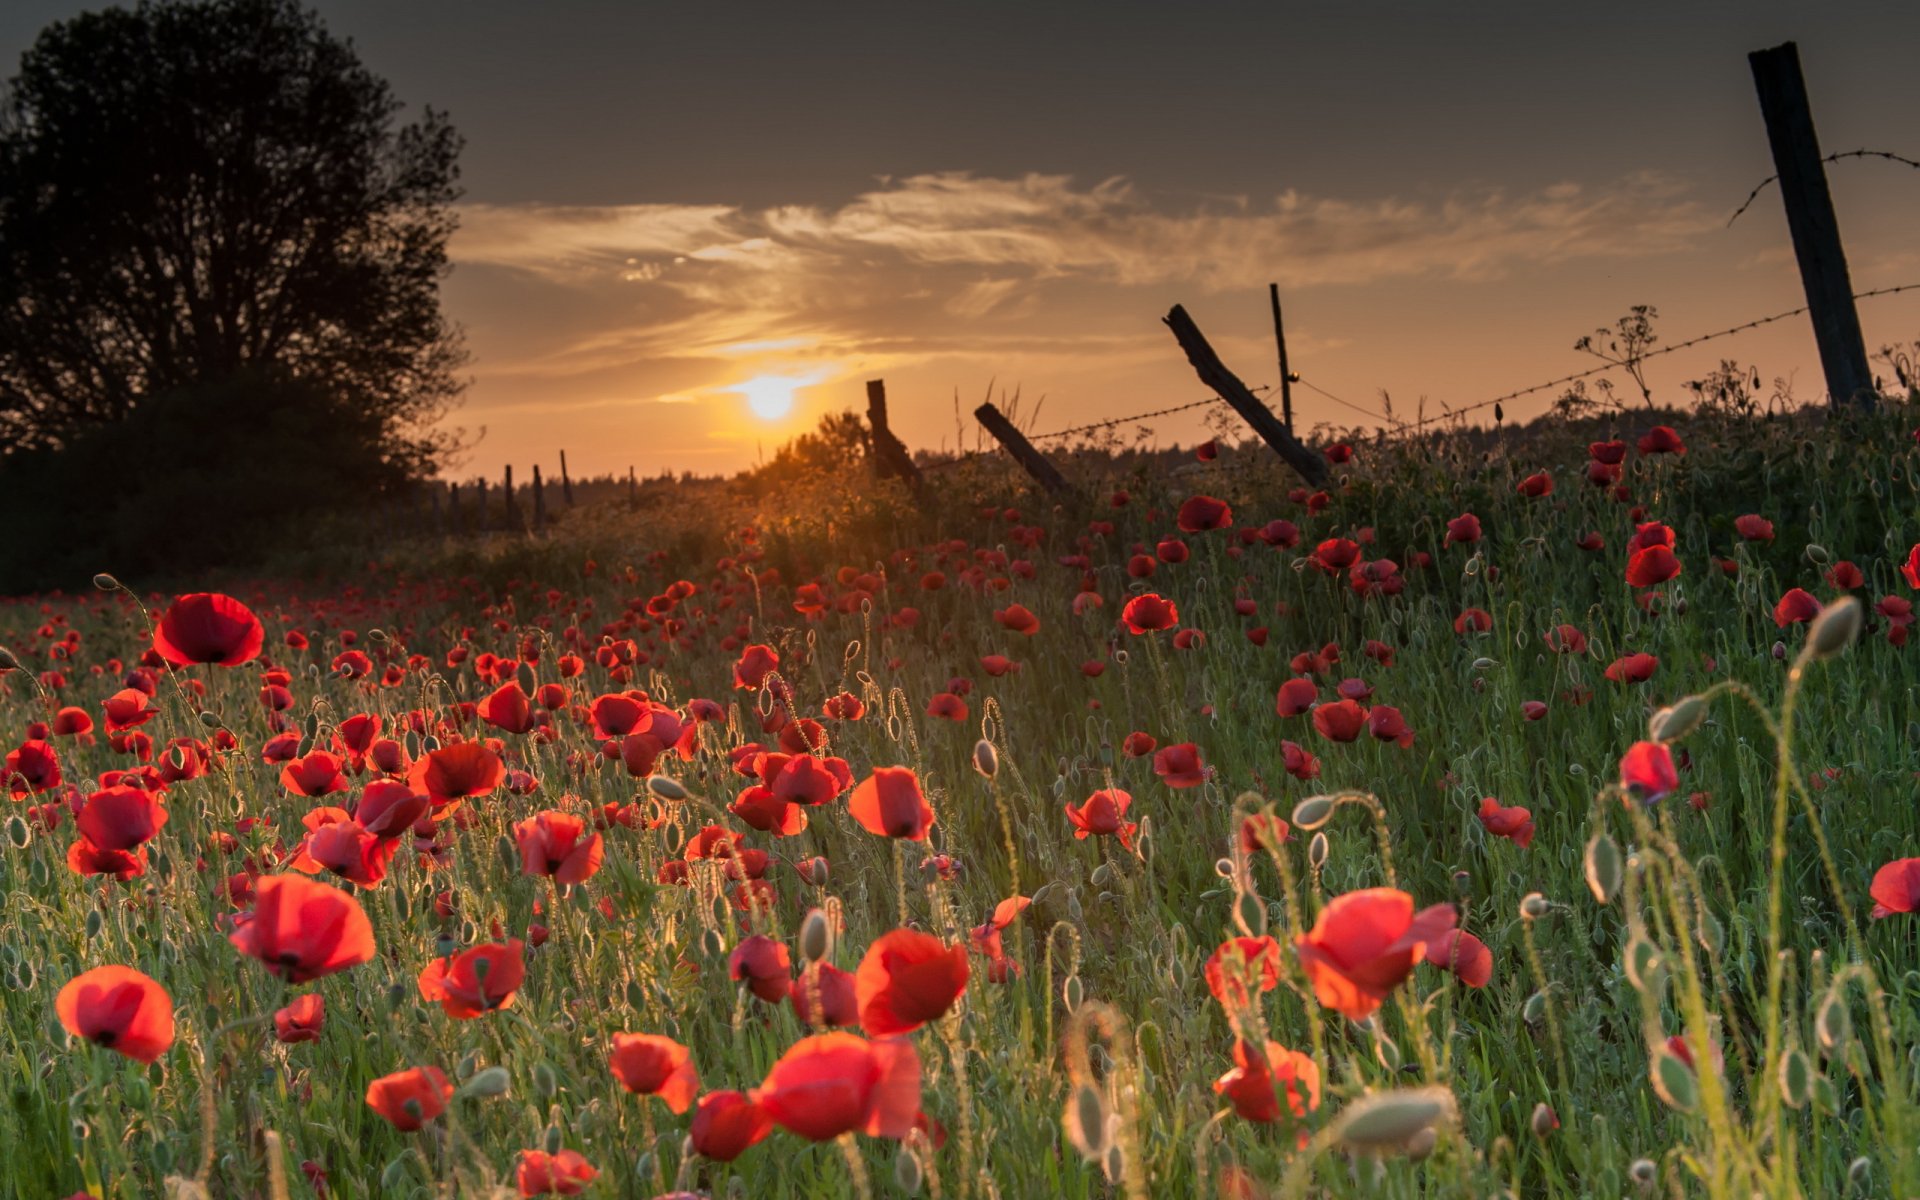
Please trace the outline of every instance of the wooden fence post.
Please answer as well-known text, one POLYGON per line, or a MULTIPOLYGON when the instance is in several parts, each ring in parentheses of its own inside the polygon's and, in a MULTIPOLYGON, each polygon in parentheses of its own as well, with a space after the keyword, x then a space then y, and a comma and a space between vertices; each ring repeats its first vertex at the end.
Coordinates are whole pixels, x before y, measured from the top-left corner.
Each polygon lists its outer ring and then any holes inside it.
POLYGON ((513 469, 510 463, 505 466, 503 486, 504 492, 504 528, 510 532, 516 530, 519 525, 516 496, 513 480, 513 469))
POLYGON ((536 462, 532 469, 532 489, 533 529, 536 534, 543 533, 546 516, 543 481, 540 467, 536 462))
POLYGON ((1222 362, 1183 307, 1175 304, 1165 320, 1202 382, 1233 407, 1276 453, 1310 484, 1319 485, 1327 478, 1327 465, 1323 457, 1300 442, 1222 362))
POLYGON ((1282 312, 1277 283, 1270 283, 1270 299, 1276 339, 1280 372, 1280 387, 1282 399, 1282 422, 1290 433, 1294 428, 1291 388, 1292 374, 1290 369, 1282 319, 1282 312))
POLYGON ((631 464, 629 470, 627 504, 630 511, 637 511, 639 504, 637 477, 634 468, 631 464))
POLYGON ((891 431, 888 423, 886 394, 883 380, 869 380, 866 385, 869 405, 868 417, 872 447, 881 474, 895 476, 905 481, 920 505, 926 507, 930 499, 923 476, 904 445, 891 431))
POLYGON ((476 505, 476 517, 473 528, 477 532, 484 532, 488 527, 487 504, 487 482, 483 476, 475 480, 477 500, 476 505))
POLYGON ((1870 412, 1877 403, 1846 262, 1795 43, 1787 42, 1773 48, 1751 52, 1749 56, 1807 302, 1832 406, 1855 404, 1870 412))
POLYGON ((567 507, 572 508, 575 502, 565 452, 563 448, 560 452, 560 463, 562 474, 563 500, 567 507))
POLYGON ((974 416, 1036 481, 1049 491, 1058 494, 1072 494, 1075 490, 1057 468, 990 402, 985 402, 974 411, 974 416))

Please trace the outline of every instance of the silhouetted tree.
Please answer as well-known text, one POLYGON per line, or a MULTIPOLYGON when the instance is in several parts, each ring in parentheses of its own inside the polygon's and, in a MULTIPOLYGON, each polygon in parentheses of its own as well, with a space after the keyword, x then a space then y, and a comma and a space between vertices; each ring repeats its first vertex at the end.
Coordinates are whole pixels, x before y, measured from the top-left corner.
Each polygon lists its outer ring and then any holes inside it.
POLYGON ((462 142, 443 114, 430 109, 404 126, 389 86, 362 66, 353 47, 292 0, 190 0, 92 12, 49 26, 25 54, 0 106, 0 454, 59 450, 126 419, 150 397, 186 395, 240 378, 355 408, 372 442, 364 448, 392 478, 418 477, 451 449, 450 436, 430 428, 458 395, 462 340, 438 308, 462 142))

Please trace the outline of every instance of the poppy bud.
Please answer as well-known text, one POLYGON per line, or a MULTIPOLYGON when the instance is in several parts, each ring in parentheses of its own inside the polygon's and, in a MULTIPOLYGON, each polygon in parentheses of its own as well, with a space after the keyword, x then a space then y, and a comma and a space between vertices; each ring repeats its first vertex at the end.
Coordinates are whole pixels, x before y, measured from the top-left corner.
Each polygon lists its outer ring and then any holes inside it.
POLYGON ((1401 1053, 1397 1045, 1376 1022, 1375 1029, 1375 1050, 1376 1058, 1384 1069, 1391 1073, 1399 1071, 1402 1061, 1401 1053))
POLYGON ((1108 1127, 1106 1099, 1100 1089, 1092 1082, 1083 1082, 1077 1086, 1064 1114, 1063 1125, 1070 1141, 1085 1160, 1091 1161, 1101 1158, 1105 1152, 1108 1127))
POLYGON ((550 1155, 558 1154, 562 1146, 562 1133, 557 1125, 550 1124, 545 1130, 543 1141, 546 1152, 550 1155))
POLYGON ((1453 872, 1452 879, 1456 890, 1464 896, 1470 891, 1471 881, 1471 874, 1463 869, 1453 872))
POLYGON ((725 938, 718 929, 708 929, 703 933, 701 941, 701 949, 703 954, 711 958, 717 958, 726 953, 726 947, 725 938))
POLYGON ((1657 1167, 1651 1160, 1643 1158, 1634 1161, 1629 1168, 1629 1177, 1635 1185, 1643 1190, 1650 1190, 1657 1180, 1657 1167))
POLYGON ((1657 1095, 1667 1105, 1679 1111, 1691 1111, 1698 1103, 1698 1082, 1691 1068, 1663 1045, 1655 1053, 1650 1077, 1657 1095))
POLYGON ((1852 1038, 1852 1025, 1851 1016, 1843 996, 1835 989, 1829 993, 1815 1014, 1815 1031, 1821 1048, 1830 1055, 1838 1054, 1852 1038))
POLYGON ((1217 860, 1215 864, 1215 870, 1217 875, 1222 878, 1232 878, 1235 869, 1232 859, 1224 857, 1217 860))
POLYGON ((1830 561, 1831 555, 1827 548, 1817 543, 1810 543, 1805 546, 1805 555, 1809 561, 1817 565, 1824 565, 1830 561))
POLYGON ((1309 844, 1308 855, 1310 864, 1316 871, 1322 868, 1327 860, 1329 852, 1329 842, 1324 831, 1315 833, 1309 844))
POLYGON ((216 713, 204 710, 198 713, 198 719, 203 726, 212 729, 218 729, 221 724, 221 719, 216 713))
POLYGON ((1108 1148, 1103 1163, 1103 1172, 1110 1183, 1117 1182, 1123 1176, 1125 1165, 1125 1154, 1123 1145, 1115 1140, 1108 1148))
POLYGON ((93 584, 98 590, 105 591, 119 590, 122 586, 116 577, 106 573, 98 573, 93 578, 93 584))
POLYGON ((10 817, 7 823, 7 836, 10 843, 17 849, 24 849, 29 843, 31 839, 31 829, 27 822, 17 814, 10 817))
POLYGON ((1540 893, 1534 892, 1527 895, 1520 904, 1520 914, 1523 919, 1532 920, 1545 916, 1550 909, 1550 903, 1540 893))
POLYGON ((973 752, 973 762, 976 769, 981 775, 989 779, 996 778, 998 769, 998 758, 997 751, 992 742, 983 738, 976 742, 973 752))
POLYGON ((1496 660, 1484 657, 1475 658, 1470 668, 1476 672, 1484 672, 1498 665, 1496 660))
POLYGON ((1104 887, 1112 877, 1112 871, 1110 865, 1104 862, 1094 869, 1090 876, 1090 882, 1097 887, 1104 887))
POLYGON ((1552 1107, 1543 1101, 1535 1106, 1530 1119, 1530 1129, 1537 1138, 1544 1138, 1561 1125, 1552 1107))
POLYGON ((383 644, 388 640, 388 636, 384 630, 376 627, 369 630, 367 635, 370 640, 377 644, 383 644))
POLYGON ((1334 1141, 1351 1152, 1382 1154, 1401 1153, 1415 1136, 1451 1119, 1456 1109, 1454 1097, 1445 1087, 1434 1087, 1381 1092, 1362 1098, 1347 1106, 1332 1128, 1334 1141))
POLYGON ((690 794, 682 785, 672 778, 661 775, 650 775, 647 780, 647 786, 650 792, 661 799, 671 802, 683 802, 690 798, 690 794))
POLYGON ((1862 625, 1863 613, 1861 604, 1853 596, 1845 596, 1823 608, 1810 627, 1806 644, 1808 657, 1815 662, 1836 656, 1847 648, 1856 638, 1862 625))
POLYGON ((831 956, 834 941, 832 925, 825 912, 817 907, 808 911, 801 927, 798 943, 802 957, 809 963, 817 963, 831 956))
POLYGON ((1529 995, 1523 1006, 1523 1019, 1528 1025, 1536 1024, 1544 1014, 1546 1002, 1546 994, 1542 991, 1535 991, 1529 995))
POLYGON ((1848 1171, 1849 1187, 1859 1191, 1871 1169, 1871 1163, 1869 1158, 1863 1155, 1855 1158, 1850 1164, 1848 1171))
POLYGON ((1669 706, 1657 710, 1649 722, 1649 736, 1651 740, 1661 742, 1675 741, 1697 730, 1705 721, 1708 711, 1707 702, 1697 695, 1689 695, 1669 706))
POLYGON ((1316 829, 1330 818, 1338 802, 1333 797, 1321 795, 1309 797, 1296 804, 1292 814, 1292 823, 1296 828, 1307 829, 1316 829))
POLYGON ((1813 1089, 1813 1070, 1807 1055, 1797 1047, 1789 1047, 1782 1056, 1778 1074, 1778 1083, 1783 1102, 1791 1108, 1798 1109, 1804 1106, 1811 1097, 1813 1089))
POLYGON ((20 665, 19 661, 12 651, 4 647, 0 647, 0 670, 9 670, 18 669, 20 665))
POLYGON ((1777 661, 1784 661, 1787 656, 1787 647, 1783 641, 1776 641, 1771 648, 1771 657, 1777 661))
POLYGON ((1587 845, 1584 858, 1584 871, 1587 882, 1597 901, 1604 904, 1610 902, 1622 883, 1623 866, 1619 848, 1610 836, 1603 831, 1595 835, 1587 845))
POLYGON ((1084 998, 1084 987, 1078 975, 1069 975, 1065 981, 1062 991, 1063 1004, 1069 1014, 1075 1012, 1080 1006, 1084 998))
POLYGON ((492 1066, 477 1073, 462 1087, 461 1092, 464 1096, 490 1098, 506 1095, 510 1085, 510 1074, 504 1067, 492 1066))
POLYGON ((923 1172, 917 1154, 904 1150, 896 1157, 894 1171, 895 1181, 902 1191, 910 1195, 917 1194, 922 1184, 923 1172))

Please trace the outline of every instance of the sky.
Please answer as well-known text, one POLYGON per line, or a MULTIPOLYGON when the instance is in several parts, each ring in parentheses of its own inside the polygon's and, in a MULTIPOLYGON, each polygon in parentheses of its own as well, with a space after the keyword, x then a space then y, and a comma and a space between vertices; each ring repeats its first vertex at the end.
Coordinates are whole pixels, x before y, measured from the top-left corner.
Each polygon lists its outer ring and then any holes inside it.
MULTIPOLYGON (((1572 343, 1637 304, 1654 304, 1666 343, 1804 304, 1777 189, 1729 227, 1728 217, 1772 168, 1746 52, 1797 40, 1823 150, 1877 149, 1920 159, 1919 4, 1768 2, 1711 5, 1158 3, 700 4, 487 0, 320 0, 318 11, 408 103, 444 109, 466 138, 461 215, 443 300, 472 351, 466 400, 453 419, 473 440, 455 475, 567 461, 574 475, 732 472, 762 460, 831 411, 865 407, 864 380, 886 379, 893 429, 913 449, 972 448, 976 404, 1016 394, 1035 434, 1205 397, 1160 317, 1181 302, 1247 383, 1278 381, 1267 283, 1282 287, 1298 426, 1376 427, 1388 401, 1396 418, 1436 414, 1594 365, 1572 343)), ((1920 281, 1920 171, 1876 159, 1828 167, 1856 291, 1920 281)), ((1684 384, 1730 356, 1814 399, 1825 390, 1809 325, 1800 317, 1649 363, 1656 400, 1685 401, 1684 384)), ((8 71, 43 24, 97 4, 12 0, 0 9, 0 64, 8 71)), ((1861 302, 1868 349, 1920 339, 1920 291, 1861 302)), ((1161 445, 1205 438, 1198 410, 1152 423, 1161 445)), ((1509 421, 1545 410, 1551 390, 1506 405, 1509 421)))

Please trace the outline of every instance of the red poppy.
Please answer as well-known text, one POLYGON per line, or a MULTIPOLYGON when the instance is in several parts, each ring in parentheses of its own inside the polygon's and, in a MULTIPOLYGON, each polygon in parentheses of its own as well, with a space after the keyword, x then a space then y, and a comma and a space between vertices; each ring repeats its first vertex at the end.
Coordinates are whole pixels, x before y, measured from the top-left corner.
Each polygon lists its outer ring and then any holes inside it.
POLYGON ((812 1141, 827 1141, 856 1130, 878 1137, 903 1138, 915 1127, 921 1100, 920 1062, 911 1042, 903 1039, 868 1041, 848 1033, 832 1032, 805 1038, 795 1044, 774 1065, 751 1097, 774 1123, 812 1141))
POLYGON ((1004 609, 996 611, 994 615, 997 623, 1011 632, 1031 637, 1039 631, 1040 623, 1036 615, 1024 606, 1019 604, 1013 604, 1004 609))
POLYGON ((729 975, 732 980, 746 982, 751 992, 765 1002, 776 1003, 786 997, 791 987, 791 963, 789 951, 785 944, 763 935, 753 935, 743 939, 734 948, 729 957, 729 975))
POLYGON ((902 928, 881 936, 870 944, 855 974, 855 993, 861 1026, 873 1038, 909 1033, 947 1013, 964 989, 970 972, 966 947, 961 944, 948 945, 932 935, 902 928))
POLYGON ((1777 603, 1772 614, 1777 626, 1784 628, 1790 625, 1810 622, 1821 613, 1820 601, 1803 589, 1797 587, 1788 590, 1777 603))
POLYGON ((93 968, 72 979, 57 994, 55 1008, 59 1021, 72 1034, 143 1063, 152 1063, 172 1045, 175 1033, 173 1004, 166 990, 156 981, 134 968, 116 965, 93 968))
POLYGON ((761 1106, 740 1091, 724 1090, 709 1093, 699 1099, 688 1133, 695 1151, 703 1157, 715 1162, 731 1162, 747 1149, 764 1139, 772 1127, 772 1120, 761 1106))
POLYGON ((1321 1087, 1318 1067, 1309 1055, 1289 1049, 1269 1039, 1261 1050, 1243 1039, 1236 1039, 1234 1050, 1235 1068, 1214 1081, 1213 1090, 1226 1098, 1241 1118, 1258 1123, 1273 1123, 1281 1117, 1280 1094, 1284 1090, 1292 1117, 1301 1118, 1320 1107, 1321 1087))
POLYGON ((1367 729, 1375 741, 1394 742, 1403 747, 1410 747, 1415 741, 1414 731, 1409 727, 1398 709, 1388 705, 1376 705, 1367 712, 1367 729))
POLYGON ((1900 568, 1902 574, 1911 588, 1920 590, 1920 543, 1916 543, 1911 549, 1906 561, 1900 568))
POLYGON ((949 692, 940 692, 931 698, 928 705, 927 712, 930 717, 962 722, 968 718, 969 712, 967 704, 961 697, 949 692))
POLYGON ((810 1026, 837 1027, 856 1024, 859 1020, 855 975, 824 961, 807 965, 793 984, 788 997, 795 1014, 802 1024, 810 1026))
POLYGON ((1654 803, 1677 788, 1679 783, 1671 753, 1664 743, 1642 741, 1634 744, 1622 758, 1620 766, 1621 787, 1631 796, 1649 804, 1654 803))
POLYGON ((563 1150, 551 1155, 544 1150, 526 1149, 521 1152, 516 1174, 516 1184, 523 1198, 550 1194, 561 1195, 579 1195, 600 1173, 577 1151, 563 1150))
POLYGON ((1870 915, 1874 919, 1882 919, 1895 914, 1911 913, 1920 910, 1920 858, 1906 858, 1888 862, 1875 873, 1870 888, 1870 896, 1876 902, 1870 915))
POLYGON ((1640 453, 1644 455, 1673 453, 1684 454, 1686 449, 1677 432, 1669 426, 1662 425, 1655 427, 1639 439, 1637 444, 1640 453))
MULTIPOLYGON (((398 838, 383 838, 366 830, 349 818, 322 825, 311 832, 302 844, 303 860, 297 860, 292 864, 297 869, 308 871, 323 867, 361 887, 374 887, 383 881, 399 847, 398 838)), ((341 810, 329 810, 344 815, 341 810)))
POLYGON ((1154 771, 1169 788, 1182 789, 1200 786, 1209 777, 1209 770, 1202 761, 1196 745, 1192 743, 1178 743, 1161 748, 1154 756, 1154 771))
POLYGON ((1343 699, 1337 701, 1321 703, 1313 709, 1313 721, 1316 731, 1329 740, 1337 742, 1351 742, 1357 739, 1366 723, 1368 711, 1353 700, 1343 699))
POLYGON ((583 882, 595 874, 600 867, 604 856, 604 838, 598 833, 587 835, 585 822, 579 817, 556 810, 547 810, 514 825, 514 833, 521 856, 523 874, 552 877, 557 883, 575 884, 583 882))
POLYGON ((131 850, 150 840, 168 821, 168 812, 156 795, 143 789, 129 786, 116 786, 89 795, 76 817, 76 824, 81 834, 96 846, 105 850, 131 850))
POLYGON ((1133 731, 1123 740, 1122 747, 1123 753, 1132 758, 1139 758, 1151 753, 1156 749, 1157 741, 1153 736, 1143 731, 1133 731))
POLYGON ((430 797, 416 791, 407 783, 390 780, 377 780, 364 787, 353 814, 355 821, 368 832, 384 838, 397 839, 425 814, 431 803, 430 797))
POLYGON ((1349 893, 1335 898, 1322 909, 1310 933, 1294 940, 1295 951, 1321 1003, 1358 1022, 1371 1015, 1423 957, 1427 943, 1455 925, 1456 913, 1451 904, 1435 905, 1415 913, 1413 897, 1394 888, 1380 887, 1349 893))
POLYGON ((1318 698, 1318 688, 1310 678, 1294 677, 1284 682, 1278 689, 1275 708, 1278 716, 1293 717, 1310 712, 1318 698))
POLYGON ((917 775, 910 767, 880 767, 855 788, 849 800, 848 812, 868 831, 877 835, 920 841, 925 839, 936 818, 922 791, 917 775))
POLYGON ((1178 511, 1176 521, 1177 527, 1184 533, 1195 533, 1224 528, 1231 524, 1231 509, 1225 502, 1209 496, 1195 495, 1184 502, 1178 511))
POLYGON ((1486 632, 1492 628, 1492 617, 1486 610, 1475 607, 1469 607, 1461 612, 1452 624, 1456 633, 1461 634, 1486 632))
POLYGON ((236 666, 256 658, 263 646, 264 632, 258 617, 234 597, 216 593, 194 593, 178 597, 161 617, 154 632, 153 647, 166 661, 177 666, 196 664, 236 666))
POLYGON ((866 711, 866 706, 862 700, 848 692, 843 692, 825 701, 822 710, 826 716, 837 720, 857 721, 862 719, 866 711))
POLYGON ((699 1078, 688 1048, 671 1038, 649 1034, 615 1033, 610 1054, 610 1066, 615 1078, 631 1093, 660 1097, 673 1113, 684 1113, 698 1094, 699 1078))
POLYGON ((416 1131, 443 1112, 453 1093, 453 1086, 438 1068, 429 1066, 413 1068, 378 1078, 370 1084, 365 1096, 365 1103, 401 1132, 416 1131))
POLYGON ((318 1040, 321 1034, 325 1017, 324 998, 317 993, 308 993, 297 998, 274 1013, 273 1020, 278 1041, 289 1044, 318 1040))
POLYGON ((516 992, 524 980, 524 943, 517 938, 506 942, 479 944, 459 953, 434 959, 419 973, 418 984, 422 999, 439 1003, 448 1016, 460 1020, 473 1019, 488 1012, 510 1007, 516 992))
POLYGON ((1479 988, 1487 986, 1492 976, 1492 954, 1483 942, 1471 933, 1457 929, 1450 929, 1434 937, 1427 945, 1425 962, 1448 971, 1468 987, 1479 988))
POLYGON ((343 890, 294 875, 261 877, 255 888, 255 909, 240 918, 228 940, 242 953, 260 960, 268 970, 294 984, 331 974, 370 960, 376 950, 371 925, 359 902, 343 890))
POLYGON ((5 769, 8 792, 14 800, 18 800, 56 788, 62 781, 62 774, 57 755, 51 744, 41 739, 30 739, 6 755, 5 769))
POLYGON ((324 750, 315 750, 304 756, 290 760, 279 775, 282 786, 295 795, 316 798, 347 790, 350 786, 342 770, 344 764, 339 756, 324 750))
POLYGON ((1244 818, 1240 827, 1240 843, 1244 852, 1251 855, 1263 852, 1269 843, 1275 846, 1285 843, 1290 837, 1291 827, 1286 820, 1276 815, 1255 813, 1244 818))
POLYGON ((1627 451, 1626 442, 1618 440, 1590 443, 1589 448, 1590 457, 1595 461, 1611 465, 1617 465, 1623 462, 1627 451))
POLYGON ((530 699, 518 682, 508 682, 484 698, 477 707, 477 714, 488 724, 507 733, 523 734, 534 728, 533 711, 530 699))
POLYGON ((769 674, 777 670, 781 659, 778 654, 770 645, 754 644, 744 648, 734 668, 735 689, 753 690, 760 688, 769 674))
POLYGON ((81 737, 91 732, 95 725, 90 715, 84 709, 73 706, 66 706, 56 712, 50 731, 53 736, 64 736, 81 737))
POLYGON ((1530 498, 1540 498, 1550 495, 1553 490, 1553 483, 1550 475, 1544 472, 1540 472, 1528 476, 1519 483, 1516 490, 1522 496, 1530 498))
POLYGON ((1774 538, 1774 527, 1772 522, 1757 514, 1745 514, 1735 519, 1734 526, 1736 532, 1743 540, 1769 542, 1774 538))
POLYGON ((467 799, 488 795, 498 786, 505 774, 504 764, 496 754, 478 742, 462 742, 442 747, 422 756, 414 762, 408 772, 407 780, 414 790, 428 795, 436 809, 449 808, 467 799))
POLYGON ((1607 678, 1617 682, 1631 684, 1644 682, 1652 677, 1660 663, 1656 656, 1643 652, 1639 652, 1617 658, 1603 671, 1607 678))
POLYGON ((1212 995, 1230 1013, 1246 1008, 1256 995, 1275 990, 1279 981, 1280 949, 1278 942, 1270 936, 1229 938, 1209 956, 1203 967, 1203 976, 1212 995))
POLYGON ((1479 541, 1482 536, 1481 523, 1476 515, 1469 512, 1454 518, 1448 522, 1445 538, 1447 544, 1469 544, 1479 541))
POLYGON ((1327 446, 1322 452, 1328 461, 1337 465, 1349 462, 1353 454, 1353 448, 1349 443, 1339 442, 1327 446))
POLYGON ((1497 798, 1486 797, 1481 800, 1478 812, 1479 819, 1488 832, 1494 836, 1507 838, 1523 849, 1528 847, 1533 839, 1535 828, 1529 809, 1523 806, 1502 806, 1497 798))
POLYGON ((1543 636, 1549 649, 1557 653, 1572 655, 1582 655, 1586 653, 1589 641, 1582 632, 1570 624, 1563 623, 1543 636))
POLYGON ((1179 620, 1177 607, 1174 602, 1154 593, 1144 593, 1131 598, 1122 609, 1122 620, 1130 632, 1135 635, 1166 630, 1175 626, 1179 620))
POLYGON ((1198 461, 1205 462, 1210 462, 1217 459, 1219 451, 1218 441, 1211 439, 1195 448, 1195 456, 1198 461))
POLYGON ((1863 587, 1865 583, 1864 574, 1856 564, 1847 560, 1842 560, 1832 565, 1823 575, 1829 586, 1837 590, 1850 590, 1863 587))
POLYGON ((150 694, 135 688, 124 688, 103 702, 103 711, 108 732, 120 732, 132 729, 144 724, 159 714, 150 694))
POLYGON ((1681 575, 1682 565, 1668 545, 1655 544, 1632 551, 1626 571, 1626 580, 1635 588, 1649 588, 1681 575))
POLYGON ((1350 568, 1359 558, 1360 546, 1352 540, 1341 538, 1330 538, 1318 543, 1309 561, 1318 569, 1330 574, 1336 574, 1350 568))

